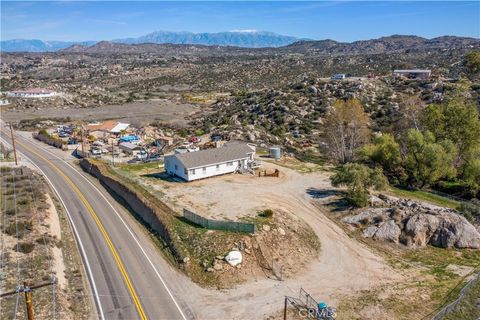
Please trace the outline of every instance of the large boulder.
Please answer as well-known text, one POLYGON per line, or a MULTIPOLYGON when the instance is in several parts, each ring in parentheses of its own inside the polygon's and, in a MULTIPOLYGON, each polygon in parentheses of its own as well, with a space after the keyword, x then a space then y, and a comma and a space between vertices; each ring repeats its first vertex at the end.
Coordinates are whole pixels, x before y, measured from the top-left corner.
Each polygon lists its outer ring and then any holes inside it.
POLYGON ((428 214, 416 214, 411 217, 405 225, 405 235, 402 241, 407 245, 421 246, 425 246, 428 242, 439 226, 440 222, 438 217, 428 214))
POLYGON ((373 223, 377 223, 380 221, 384 221, 389 217, 390 208, 370 208, 356 215, 352 216, 344 217, 343 222, 357 226, 367 225, 373 223))
POLYGON ((480 234, 473 225, 468 222, 464 217, 453 213, 444 213, 440 215, 442 220, 439 227, 435 232, 430 240, 430 244, 444 248, 450 248, 454 247, 459 248, 473 248, 480 249, 480 234))
POLYGON ((225 259, 231 266, 236 266, 241 263, 242 263, 242 255, 240 251, 234 250, 229 252, 225 259))
POLYGON ((458 214, 455 210, 434 205, 428 203, 398 198, 385 195, 378 195, 387 207, 375 208, 368 208, 357 214, 343 218, 343 222, 359 227, 363 229, 363 237, 378 240, 398 243, 399 241, 408 246, 416 246, 420 247, 430 244, 437 247, 448 248, 454 247, 459 248, 480 248, 480 233, 475 227, 462 216, 458 214))
POLYGON ((364 230, 362 235, 366 238, 372 238, 375 234, 377 232, 378 228, 377 226, 370 226, 365 229, 364 230))
POLYGON ((373 237, 375 240, 379 240, 397 243, 399 242, 399 238, 401 234, 401 230, 399 226, 392 220, 390 220, 386 222, 382 223, 375 233, 373 237))

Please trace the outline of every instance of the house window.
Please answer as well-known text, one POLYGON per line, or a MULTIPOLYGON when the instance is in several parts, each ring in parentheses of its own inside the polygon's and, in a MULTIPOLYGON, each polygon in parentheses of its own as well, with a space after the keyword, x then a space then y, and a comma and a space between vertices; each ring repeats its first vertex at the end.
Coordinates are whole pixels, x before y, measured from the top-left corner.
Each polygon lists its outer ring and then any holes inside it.
POLYGON ((190 174, 194 175, 195 173, 195 169, 191 169, 190 172, 190 174))
POLYGON ((178 170, 178 166, 179 165, 175 164, 175 170, 178 170))
POLYGON ((188 172, 186 168, 184 168, 184 174, 187 175, 187 171, 188 172))
POLYGON ((220 166, 218 163, 216 166, 216 171, 219 171, 220 170, 220 166))
POLYGON ((207 173, 206 172, 206 167, 203 167, 202 170, 203 174, 207 173))
POLYGON ((233 162, 227 162, 227 166, 232 166, 233 164, 233 162))

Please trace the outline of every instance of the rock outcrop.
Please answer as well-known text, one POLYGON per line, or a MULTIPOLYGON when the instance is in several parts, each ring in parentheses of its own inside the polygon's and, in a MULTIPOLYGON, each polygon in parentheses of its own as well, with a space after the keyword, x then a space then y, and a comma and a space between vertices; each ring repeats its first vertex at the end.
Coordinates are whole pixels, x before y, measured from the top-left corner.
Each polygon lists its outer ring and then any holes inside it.
POLYGON ((471 223, 452 209, 437 206, 427 203, 397 198, 385 195, 381 195, 373 200, 376 206, 381 206, 369 208, 355 215, 343 218, 344 222, 363 229, 363 237, 387 242, 400 243, 410 247, 422 247, 428 244, 444 248, 480 248, 480 234, 471 223))

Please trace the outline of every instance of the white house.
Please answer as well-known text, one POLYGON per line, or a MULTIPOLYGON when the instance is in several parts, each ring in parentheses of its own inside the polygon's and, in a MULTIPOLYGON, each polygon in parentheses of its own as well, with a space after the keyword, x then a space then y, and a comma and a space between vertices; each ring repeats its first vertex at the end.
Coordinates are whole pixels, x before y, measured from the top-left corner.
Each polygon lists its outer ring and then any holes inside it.
POLYGON ((201 151, 176 154, 165 157, 165 171, 170 175, 179 177, 186 181, 190 181, 235 172, 239 170, 247 169, 252 162, 255 151, 249 145, 242 143, 237 143, 224 146, 219 148, 202 150, 201 151))
POLYGON ((8 91, 6 94, 8 98, 9 97, 30 98, 43 98, 56 96, 57 94, 56 92, 41 88, 33 88, 34 89, 8 91))
POLYGON ((331 76, 331 80, 344 80, 346 78, 346 74, 335 74, 331 76))

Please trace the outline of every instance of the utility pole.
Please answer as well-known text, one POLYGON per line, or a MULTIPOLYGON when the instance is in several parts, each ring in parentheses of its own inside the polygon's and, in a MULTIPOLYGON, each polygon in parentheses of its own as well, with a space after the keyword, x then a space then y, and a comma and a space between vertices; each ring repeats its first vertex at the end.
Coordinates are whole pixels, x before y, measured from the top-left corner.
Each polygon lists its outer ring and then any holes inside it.
POLYGON ((82 125, 81 134, 81 142, 82 154, 82 158, 85 158, 84 145, 84 130, 82 125))
POLYGON ((11 291, 0 294, 0 298, 1 298, 17 294, 21 292, 24 292, 26 301, 27 317, 28 320, 34 320, 33 307, 33 296, 32 292, 33 290, 51 285, 55 285, 56 281, 55 277, 52 277, 52 279, 50 282, 46 282, 30 286, 28 286, 27 282, 23 282, 23 287, 19 285, 16 289, 11 291))
POLYGON ((114 159, 114 139, 112 139, 112 166, 116 165, 115 164, 114 159))
POLYGON ((27 282, 24 282, 24 289, 25 297, 26 301, 27 313, 28 320, 34 320, 33 309, 32 292, 30 288, 28 287, 27 282))
POLYGON ((16 167, 18 164, 17 160, 16 147, 15 140, 13 132, 13 130, 11 122, 9 124, 10 128, 12 144, 14 155, 15 163, 16 167))

